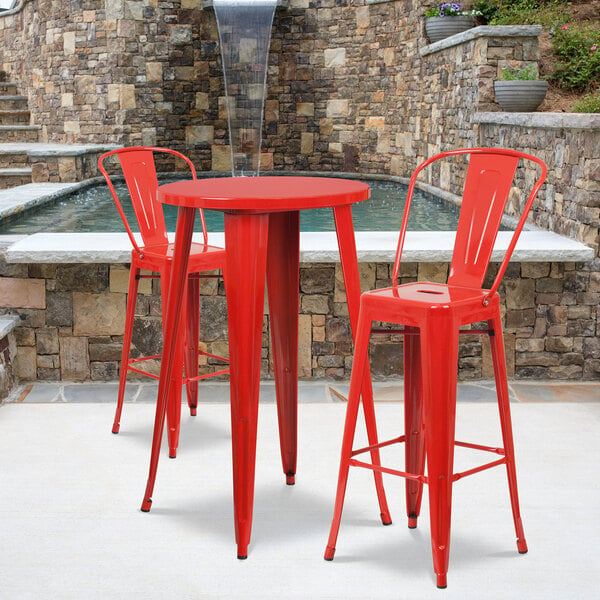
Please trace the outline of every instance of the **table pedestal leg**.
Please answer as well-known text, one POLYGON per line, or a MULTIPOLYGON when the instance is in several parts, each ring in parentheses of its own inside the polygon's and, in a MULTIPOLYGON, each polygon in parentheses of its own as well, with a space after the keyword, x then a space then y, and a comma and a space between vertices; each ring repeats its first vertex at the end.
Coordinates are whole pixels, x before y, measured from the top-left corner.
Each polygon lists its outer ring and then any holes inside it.
POLYGON ((181 326, 182 311, 188 264, 196 210, 188 207, 180 207, 177 221, 175 245, 165 320, 163 328, 164 334, 163 354, 161 365, 154 427, 149 475, 141 510, 145 512, 150 511, 163 432, 170 385, 173 375, 176 349, 180 341, 177 334, 181 326))
POLYGON ((233 474, 234 514, 238 559, 246 558, 251 533, 254 487, 258 401, 259 393, 267 245, 269 218, 268 214, 249 215, 225 213, 225 226, 226 265, 224 271, 228 311, 233 474))
POLYGON ((297 392, 298 370, 299 246, 299 211, 293 212, 271 213, 270 218, 267 263, 267 282, 271 333, 278 412, 280 443, 283 469, 287 485, 293 485, 295 481, 297 446, 297 392))

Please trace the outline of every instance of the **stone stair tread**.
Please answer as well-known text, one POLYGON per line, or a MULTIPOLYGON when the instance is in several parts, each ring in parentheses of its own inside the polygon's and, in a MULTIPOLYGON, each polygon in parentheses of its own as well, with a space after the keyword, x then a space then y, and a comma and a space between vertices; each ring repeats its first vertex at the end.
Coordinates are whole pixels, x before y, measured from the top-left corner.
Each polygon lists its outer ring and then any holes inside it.
POLYGON ((40 130, 42 126, 38 125, 22 125, 17 124, 13 125, 0 125, 0 131, 21 130, 40 130))
MULTIPOLYGON (((55 155, 56 156, 68 156, 79 155, 94 152, 104 152, 121 147, 113 144, 69 144, 38 142, 0 142, 0 155, 5 154, 21 154, 25 153, 30 155, 45 156, 55 155)), ((0 126, 1 131, 3 126, 0 126)))
POLYGON ((30 113, 29 109, 0 109, 0 115, 7 114, 28 114, 30 113))
POLYGON ((23 175, 27 175, 32 173, 32 167, 24 167, 22 168, 0 168, 0 176, 23 175))
POLYGON ((19 95, 10 95, 6 94, 4 95, 0 95, 0 101, 9 101, 22 100, 27 101, 28 97, 27 96, 19 95))

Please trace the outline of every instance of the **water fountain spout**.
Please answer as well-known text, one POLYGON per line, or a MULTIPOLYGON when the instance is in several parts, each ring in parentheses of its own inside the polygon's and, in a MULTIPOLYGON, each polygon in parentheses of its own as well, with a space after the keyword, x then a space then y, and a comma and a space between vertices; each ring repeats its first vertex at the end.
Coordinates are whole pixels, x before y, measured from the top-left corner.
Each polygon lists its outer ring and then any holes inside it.
POLYGON ((230 145, 232 176, 254 176, 259 174, 262 137, 262 129, 271 31, 277 0, 212 0, 218 28, 224 76, 230 145))

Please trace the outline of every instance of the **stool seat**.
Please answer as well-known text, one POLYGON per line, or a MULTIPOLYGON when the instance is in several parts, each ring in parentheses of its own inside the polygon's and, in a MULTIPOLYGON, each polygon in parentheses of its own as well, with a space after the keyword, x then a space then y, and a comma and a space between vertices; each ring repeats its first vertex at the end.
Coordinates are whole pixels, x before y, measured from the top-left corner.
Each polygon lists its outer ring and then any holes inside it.
MULTIPOLYGON (((225 261, 225 251, 222 247, 211 246, 200 243, 192 243, 188 270, 189 272, 202 271, 210 269, 222 268, 225 261), (215 264, 219 266, 211 266, 215 264)), ((158 272, 165 262, 169 264, 173 261, 173 243, 144 246, 143 251, 143 259, 146 265, 150 265, 155 266, 158 272)))

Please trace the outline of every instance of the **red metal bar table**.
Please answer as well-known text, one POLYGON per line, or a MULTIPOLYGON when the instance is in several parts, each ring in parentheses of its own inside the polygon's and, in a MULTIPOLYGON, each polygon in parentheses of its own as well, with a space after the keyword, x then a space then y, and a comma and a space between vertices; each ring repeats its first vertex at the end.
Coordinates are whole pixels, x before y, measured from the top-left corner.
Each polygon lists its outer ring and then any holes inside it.
MULTIPOLYGON (((299 261, 299 210, 333 207, 352 332, 356 330, 361 293, 351 208, 352 204, 369 198, 369 185, 358 181, 332 178, 281 176, 277 177, 221 178, 171 183, 159 187, 158 197, 161 202, 179 207, 172 272, 164 326, 165 336, 149 476, 142 511, 150 510, 166 410, 177 334, 181 326, 181 300, 185 285, 185 275, 197 207, 224 212, 226 259, 224 272, 228 311, 235 532, 238 558, 246 558, 252 522, 257 424, 265 277, 267 282, 276 387, 282 462, 287 484, 293 484, 296 470, 298 317, 299 261)), ((374 473, 383 523, 390 521, 380 474, 374 473)), ((371 380, 366 376, 362 396, 372 398, 371 380)), ((370 444, 377 443, 375 430, 368 430, 370 444)), ((365 410, 369 410, 373 402, 365 402, 365 410)), ((372 460, 380 461, 376 450, 372 460)))

